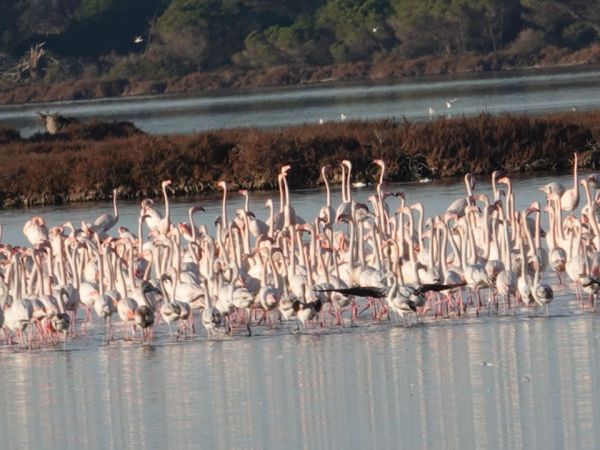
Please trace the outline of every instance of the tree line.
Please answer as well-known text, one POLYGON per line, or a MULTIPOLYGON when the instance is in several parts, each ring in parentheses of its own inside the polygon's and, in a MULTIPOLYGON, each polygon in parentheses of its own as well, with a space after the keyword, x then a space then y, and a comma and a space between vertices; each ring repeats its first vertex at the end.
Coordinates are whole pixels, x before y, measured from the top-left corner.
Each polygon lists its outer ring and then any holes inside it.
POLYGON ((0 69, 6 69, 20 61, 32 46, 45 41, 45 53, 51 60, 27 74, 29 79, 40 78, 50 82, 73 78, 118 77, 153 79, 226 68, 247 69, 266 68, 279 65, 310 65, 314 66, 360 62, 383 62, 432 55, 458 55, 469 53, 505 52, 517 58, 527 58, 548 46, 577 50, 594 44, 600 35, 600 9, 594 0, 307 0, 301 2, 293 0, 16 0, 0 2, 0 69))

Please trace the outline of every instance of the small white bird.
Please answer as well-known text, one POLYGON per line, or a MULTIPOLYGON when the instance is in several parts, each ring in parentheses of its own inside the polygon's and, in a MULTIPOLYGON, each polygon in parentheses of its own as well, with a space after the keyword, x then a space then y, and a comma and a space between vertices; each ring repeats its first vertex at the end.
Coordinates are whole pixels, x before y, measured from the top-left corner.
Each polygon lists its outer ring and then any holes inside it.
POLYGON ((324 119, 320 118, 319 120, 319 124, 321 125, 324 124, 324 119))
POLYGON ((379 27, 380 26, 377 26, 372 29, 373 33, 376 33, 378 31, 379 27))
POLYGON ((428 113, 431 120, 434 116, 435 116, 436 112, 432 107, 430 107, 428 109, 428 113))
POLYGON ((133 42, 137 44, 142 43, 144 40, 142 36, 140 35, 139 35, 135 37, 133 42))
POLYGON ((341 121, 345 121, 347 117, 344 113, 341 113, 340 115, 341 121))
POLYGON ((457 98, 453 98, 453 99, 446 101, 446 105, 448 109, 452 108, 454 102, 455 102, 459 99, 457 98))

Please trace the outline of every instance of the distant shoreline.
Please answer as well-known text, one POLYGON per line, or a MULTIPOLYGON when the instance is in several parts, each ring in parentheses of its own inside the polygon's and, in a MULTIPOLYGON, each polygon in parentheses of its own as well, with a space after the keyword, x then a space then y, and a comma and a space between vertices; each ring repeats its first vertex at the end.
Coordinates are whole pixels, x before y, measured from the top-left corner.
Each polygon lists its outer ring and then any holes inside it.
POLYGON ((277 66, 266 69, 245 71, 234 69, 224 69, 212 72, 200 72, 163 80, 105 79, 81 79, 49 84, 42 81, 24 84, 0 83, 0 105, 14 105, 38 102, 67 101, 131 97, 151 95, 204 93, 235 89, 325 85, 349 82, 390 82, 425 76, 459 76, 478 73, 502 73, 517 70, 543 70, 573 68, 578 70, 600 64, 600 44, 577 51, 571 51, 549 47, 534 55, 519 59, 504 52, 497 52, 485 55, 470 54, 462 55, 420 57, 416 59, 375 63, 362 62, 329 66, 277 66))

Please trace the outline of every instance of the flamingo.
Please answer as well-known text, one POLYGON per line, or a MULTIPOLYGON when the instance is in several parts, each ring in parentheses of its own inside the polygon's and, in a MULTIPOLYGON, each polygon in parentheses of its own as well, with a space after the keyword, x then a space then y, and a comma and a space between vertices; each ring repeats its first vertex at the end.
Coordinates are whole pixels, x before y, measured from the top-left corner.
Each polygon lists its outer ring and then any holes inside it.
POLYGON ((399 322, 398 317, 402 318, 405 326, 409 326, 410 324, 408 317, 411 313, 417 314, 417 309, 415 301, 411 298, 412 296, 408 288, 399 289, 397 277, 393 273, 388 272, 385 277, 388 280, 392 280, 386 297, 386 301, 391 311, 394 311, 397 324, 399 322))
POLYGON ((578 207, 580 198, 579 194, 578 171, 578 157, 577 153, 574 153, 573 186, 571 189, 566 190, 560 197, 560 206, 563 211, 570 212, 574 210, 578 207))
POLYGON ((98 233, 105 237, 106 232, 108 231, 116 225, 119 219, 119 216, 117 204, 117 198, 118 190, 113 188, 113 214, 107 213, 100 216, 94 221, 93 225, 87 227, 94 233, 98 233))
POLYGON ((267 235, 269 230, 269 226, 265 222, 261 220, 256 218, 255 214, 249 209, 249 195, 247 190, 240 190, 239 193, 245 197, 245 203, 244 212, 248 219, 248 229, 253 236, 257 237, 260 235, 267 235))
POLYGON ((323 179, 325 185, 326 191, 326 204, 320 209, 319 213, 319 217, 324 223, 328 225, 333 223, 335 213, 331 204, 331 195, 330 188, 326 174, 327 166, 323 166, 321 169, 321 175, 323 179))
POLYGON ((306 330, 307 322, 313 319, 321 310, 322 304, 320 298, 313 302, 306 300, 305 295, 305 286, 303 283, 302 287, 303 295, 299 298, 294 301, 292 307, 295 313, 297 320, 297 331, 299 331, 299 324, 301 323, 304 329, 306 330))
POLYGON ((206 304, 204 309, 202 313, 202 323, 207 331, 209 339, 212 339, 214 333, 222 324, 222 318, 220 313, 217 309, 212 306, 212 300, 210 290, 208 285, 208 281, 205 277, 203 280, 203 287, 206 293, 206 304))
POLYGON ((169 201, 166 188, 172 184, 171 180, 164 180, 161 184, 165 206, 164 216, 160 216, 151 206, 151 202, 143 201, 141 215, 148 216, 146 218, 146 222, 151 230, 164 235, 170 230, 170 212, 169 201))
POLYGON ((446 210, 446 214, 455 215, 462 218, 465 214, 465 209, 468 205, 472 204, 473 198, 473 191, 476 183, 474 175, 467 173, 464 178, 465 185, 467 192, 467 197, 460 198, 454 201, 446 210))
POLYGON ((33 216, 30 220, 26 222, 23 228, 23 232, 28 240, 32 246, 36 247, 44 244, 48 242, 48 229, 46 225, 45 220, 40 216, 33 216))
POLYGON ((352 197, 350 185, 352 167, 352 163, 348 160, 344 160, 341 162, 342 172, 342 203, 337 207, 336 213, 335 222, 339 221, 341 217, 348 216, 351 212, 352 197), (347 176, 345 170, 347 167, 347 176))

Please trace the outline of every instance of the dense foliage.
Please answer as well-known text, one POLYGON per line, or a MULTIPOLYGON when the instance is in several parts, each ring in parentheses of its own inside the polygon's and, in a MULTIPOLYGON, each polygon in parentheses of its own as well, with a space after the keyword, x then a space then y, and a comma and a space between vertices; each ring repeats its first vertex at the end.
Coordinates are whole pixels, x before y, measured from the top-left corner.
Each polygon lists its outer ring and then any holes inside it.
POLYGON ((33 44, 45 41, 47 52, 57 64, 48 64, 44 77, 50 82, 76 77, 118 77, 153 79, 229 67, 244 69, 290 64, 315 66, 366 61, 398 60, 429 55, 504 52, 518 58, 527 58, 548 46, 580 49, 597 41, 600 34, 600 9, 593 0, 206 0, 16 0, 0 2, 0 69, 16 64, 33 44))

